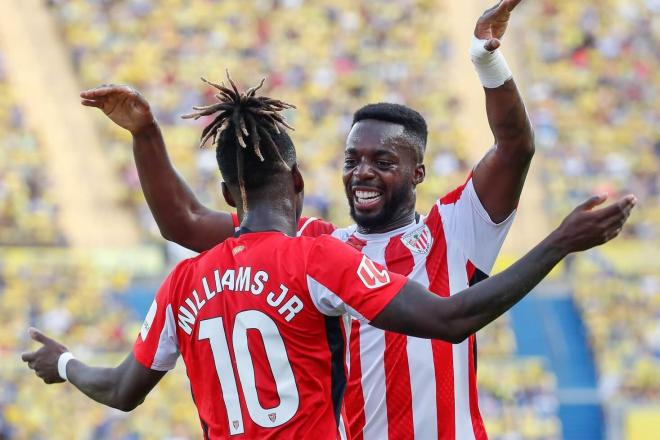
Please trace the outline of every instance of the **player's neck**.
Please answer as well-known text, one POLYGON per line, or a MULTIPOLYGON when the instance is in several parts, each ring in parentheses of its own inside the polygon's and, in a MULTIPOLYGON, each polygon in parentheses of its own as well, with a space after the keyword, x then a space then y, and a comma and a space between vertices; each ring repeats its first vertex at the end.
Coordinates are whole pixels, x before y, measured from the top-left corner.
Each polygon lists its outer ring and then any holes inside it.
POLYGON ((248 211, 245 211, 240 226, 248 229, 253 232, 274 231, 278 231, 295 238, 297 229, 297 220, 295 216, 296 209, 290 201, 283 203, 281 200, 276 203, 268 201, 260 201, 257 203, 248 204, 248 211))

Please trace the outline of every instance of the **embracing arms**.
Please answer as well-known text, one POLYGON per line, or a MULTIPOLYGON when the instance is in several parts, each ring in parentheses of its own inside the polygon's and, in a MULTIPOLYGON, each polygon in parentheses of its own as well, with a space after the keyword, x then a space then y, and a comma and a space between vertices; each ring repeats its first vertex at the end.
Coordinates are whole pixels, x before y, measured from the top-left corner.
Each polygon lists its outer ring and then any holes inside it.
POLYGON ((630 195, 603 209, 591 210, 605 201, 605 196, 595 196, 579 206, 565 218, 561 225, 526 255, 504 271, 454 295, 444 298, 429 292, 420 284, 409 281, 384 310, 372 321, 372 325, 383 329, 420 337, 440 339, 455 343, 460 342, 494 320, 513 306, 528 293, 569 253, 582 251, 605 243, 618 235, 636 202, 634 196, 630 195))
POLYGON ((133 88, 125 85, 104 85, 81 93, 82 105, 100 108, 113 122, 132 133, 133 139, 133 150, 140 181, 146 200, 164 238, 195 251, 201 252, 209 249, 233 235, 234 227, 231 214, 211 210, 202 205, 170 161, 160 129, 145 98, 133 88))

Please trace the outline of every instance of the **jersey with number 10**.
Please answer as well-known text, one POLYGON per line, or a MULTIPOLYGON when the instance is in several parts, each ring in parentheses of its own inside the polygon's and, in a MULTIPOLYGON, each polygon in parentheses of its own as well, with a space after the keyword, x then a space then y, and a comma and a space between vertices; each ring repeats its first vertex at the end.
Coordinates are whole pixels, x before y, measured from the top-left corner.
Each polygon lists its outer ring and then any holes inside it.
POLYGON ((205 439, 236 438, 304 438, 327 439, 345 438, 345 432, 340 423, 341 402, 347 379, 346 363, 347 335, 350 331, 349 315, 363 322, 371 321, 391 300, 406 282, 404 277, 387 271, 350 247, 329 236, 290 238, 278 232, 245 233, 178 265, 163 283, 148 313, 134 348, 135 358, 147 368, 163 371, 173 369, 179 355, 183 356, 205 439))

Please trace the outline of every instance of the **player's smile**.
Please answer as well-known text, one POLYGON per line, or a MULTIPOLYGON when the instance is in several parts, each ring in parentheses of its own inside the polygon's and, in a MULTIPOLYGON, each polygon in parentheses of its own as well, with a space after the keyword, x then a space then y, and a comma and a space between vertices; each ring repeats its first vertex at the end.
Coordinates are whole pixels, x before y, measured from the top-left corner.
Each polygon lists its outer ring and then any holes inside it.
POLYGON ((383 192, 375 188, 366 186, 355 186, 352 188, 353 194, 353 204, 356 210, 363 211, 369 211, 379 207, 383 202, 383 192))

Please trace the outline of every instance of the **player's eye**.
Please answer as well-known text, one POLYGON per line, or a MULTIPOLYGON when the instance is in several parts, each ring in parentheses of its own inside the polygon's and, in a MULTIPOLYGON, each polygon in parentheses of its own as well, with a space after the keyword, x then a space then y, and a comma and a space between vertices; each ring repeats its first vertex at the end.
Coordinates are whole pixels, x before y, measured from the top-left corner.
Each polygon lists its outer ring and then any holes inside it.
POLYGON ((355 159, 347 158, 346 158, 344 162, 344 167, 347 168, 352 168, 356 166, 357 162, 355 159))
POLYGON ((387 161, 377 161, 376 164, 379 167, 377 168, 386 169, 392 166, 392 163, 387 161))

